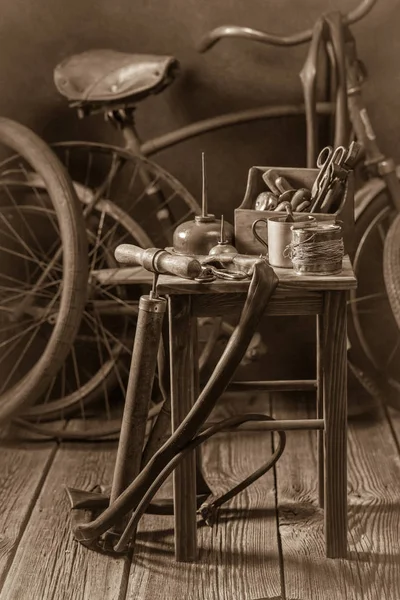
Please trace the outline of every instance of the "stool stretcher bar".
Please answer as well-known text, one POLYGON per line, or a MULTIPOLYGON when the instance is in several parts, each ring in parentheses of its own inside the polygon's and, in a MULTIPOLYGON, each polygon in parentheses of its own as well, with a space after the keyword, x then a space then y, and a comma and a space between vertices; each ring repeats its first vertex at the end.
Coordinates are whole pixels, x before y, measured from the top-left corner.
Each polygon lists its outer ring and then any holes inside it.
POLYGON ((233 381, 227 388, 229 392, 260 391, 315 391, 317 387, 317 380, 276 380, 264 381, 260 381, 233 381))
MULTIPOLYGON (((275 431, 302 430, 324 430, 324 419, 297 419, 295 420, 277 420, 261 422, 249 422, 228 431, 251 430, 275 431)), ((213 426, 216 422, 207 422, 207 426, 213 426)))

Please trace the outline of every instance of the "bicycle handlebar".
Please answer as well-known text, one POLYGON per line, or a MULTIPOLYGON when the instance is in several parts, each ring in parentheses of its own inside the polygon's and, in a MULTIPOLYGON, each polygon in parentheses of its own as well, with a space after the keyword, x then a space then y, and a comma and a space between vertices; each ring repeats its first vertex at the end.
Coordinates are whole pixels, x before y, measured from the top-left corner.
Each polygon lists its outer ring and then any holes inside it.
MULTIPOLYGON (((294 46, 299 45, 311 40, 313 30, 309 29, 287 36, 280 36, 250 28, 231 25, 227 25, 218 27, 210 31, 200 40, 198 47, 198 52, 205 52, 215 45, 221 39, 227 37, 241 38, 276 46, 294 46)), ((347 14, 344 18, 345 24, 351 24, 357 22, 370 12, 377 0, 362 0, 358 6, 347 14)))

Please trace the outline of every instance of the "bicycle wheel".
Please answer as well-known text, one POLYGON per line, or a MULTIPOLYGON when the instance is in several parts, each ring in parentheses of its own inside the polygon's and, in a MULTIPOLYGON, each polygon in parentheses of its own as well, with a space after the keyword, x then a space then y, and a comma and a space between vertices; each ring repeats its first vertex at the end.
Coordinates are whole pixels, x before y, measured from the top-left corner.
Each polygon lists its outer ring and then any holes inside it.
MULTIPOLYGON (((387 395, 391 395, 387 383, 391 388, 400 389, 400 339, 398 327, 392 312, 385 284, 383 271, 385 239, 396 214, 386 191, 379 191, 357 218, 355 225, 355 244, 356 250, 353 261, 353 267, 358 280, 358 287, 350 293, 348 308, 348 336, 350 344, 349 357, 353 363, 378 379, 387 395)), ((388 396, 388 401, 392 403, 394 398, 388 396)))
MULTIPOLYGON (((114 249, 121 243, 131 243, 145 247, 151 246, 151 240, 135 221, 124 211, 109 200, 100 199, 85 222, 89 248, 89 285, 81 323, 70 352, 60 370, 49 383, 45 394, 23 414, 24 418, 34 423, 37 432, 39 423, 53 419, 61 419, 68 416, 91 417, 91 411, 102 415, 107 422, 104 427, 96 426, 97 438, 100 430, 106 435, 115 429, 115 409, 118 405, 117 399, 126 392, 125 386, 134 336, 139 295, 149 288, 150 279, 146 273, 141 284, 126 286, 112 281, 119 267, 114 258, 114 249), (100 398, 104 401, 100 404, 94 404, 100 398), (115 393, 115 388, 119 388, 121 394, 115 393)), ((87 205, 91 200, 91 194, 77 185, 78 195, 87 205)), ((92 428, 89 421, 86 438, 92 428)))
POLYGON ((0 365, 2 376, 0 386, 0 422, 3 423, 38 398, 61 366, 68 352, 80 322, 87 289, 87 249, 81 209, 66 172, 50 148, 28 128, 7 119, 0 118, 0 143, 1 149, 0 182, 0 365), (43 181, 40 193, 30 182, 33 175, 43 181))
MULTIPOLYGON (((91 412, 102 413, 106 420, 102 427, 96 426, 95 438, 118 429, 111 419, 115 397, 122 398, 124 394, 134 333, 137 301, 143 290, 143 286, 115 282, 113 278, 119 271, 111 271, 111 280, 106 269, 117 266, 113 258, 115 247, 120 243, 131 243, 144 247, 150 247, 156 245, 138 223, 121 208, 106 198, 117 198, 121 203, 134 208, 133 213, 141 215, 142 221, 157 237, 161 246, 165 242, 157 220, 157 205, 150 212, 143 184, 140 178, 139 168, 145 165, 147 172, 162 190, 166 201, 162 211, 168 205, 169 212, 180 221, 186 220, 199 211, 197 204, 185 189, 172 177, 157 166, 146 160, 135 158, 122 150, 102 145, 78 143, 56 144, 56 150, 69 170, 80 200, 93 209, 86 223, 87 235, 89 240, 90 290, 85 308, 82 325, 70 355, 59 374, 50 384, 44 397, 23 416, 34 423, 37 432, 39 423, 45 420, 75 415, 87 417, 88 427, 81 437, 87 438, 92 437, 90 418, 91 412), (93 248, 97 248, 95 262, 93 248)), ((207 336, 203 343, 205 356, 212 340, 216 338, 217 321, 214 327, 208 327, 207 336)), ((146 274, 147 290, 152 275, 146 274)), ((63 432, 56 432, 56 437, 64 437, 63 432)))

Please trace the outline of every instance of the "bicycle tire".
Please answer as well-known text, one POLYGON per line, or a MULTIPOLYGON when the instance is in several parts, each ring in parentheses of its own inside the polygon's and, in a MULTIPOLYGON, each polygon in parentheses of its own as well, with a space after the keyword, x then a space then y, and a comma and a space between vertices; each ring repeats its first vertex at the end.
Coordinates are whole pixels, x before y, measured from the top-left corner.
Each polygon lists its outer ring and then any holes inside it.
POLYGON ((363 210, 356 215, 354 245, 356 249, 353 259, 353 266, 358 282, 358 288, 350 292, 348 304, 348 338, 350 343, 349 358, 353 364, 376 379, 385 390, 388 403, 397 404, 390 391, 400 389, 400 353, 397 355, 397 325, 391 309, 383 272, 385 239, 397 214, 385 189, 377 189, 376 194, 372 196, 363 210))
MULTIPOLYGON (((80 205, 67 174, 60 162, 48 145, 29 129, 20 124, 5 118, 0 118, 0 144, 18 155, 20 161, 24 160, 43 181, 51 203, 57 217, 62 251, 62 281, 59 306, 53 330, 44 351, 29 371, 10 387, 3 392, 0 398, 0 423, 4 424, 24 408, 30 405, 39 397, 52 377, 62 365, 79 326, 86 295, 87 283, 87 251, 86 238, 80 205)), ((9 157, 2 165, 10 165, 14 159, 9 157)))
POLYGON ((398 213, 390 227, 385 240, 383 260, 383 270, 386 289, 393 314, 400 331, 400 215, 398 213))

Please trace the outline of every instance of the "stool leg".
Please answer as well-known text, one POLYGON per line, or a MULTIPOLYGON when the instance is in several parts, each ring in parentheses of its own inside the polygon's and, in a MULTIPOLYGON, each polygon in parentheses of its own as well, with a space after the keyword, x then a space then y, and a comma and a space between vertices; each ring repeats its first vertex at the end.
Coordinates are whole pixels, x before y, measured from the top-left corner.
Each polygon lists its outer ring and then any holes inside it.
MULTIPOLYGON (((197 322, 191 315, 191 306, 190 295, 176 296, 172 294, 169 298, 170 353, 171 393, 172 415, 172 431, 176 429, 190 410, 197 395, 195 388, 196 374, 193 366, 197 358, 197 322)), ((174 508, 175 530, 175 556, 177 561, 186 562, 194 562, 197 557, 196 484, 196 455, 193 451, 186 457, 174 471, 174 508)))
MULTIPOLYGON (((316 405, 316 415, 318 419, 323 418, 323 369, 322 350, 323 346, 322 335, 322 320, 320 315, 317 315, 316 320, 316 346, 317 350, 316 363, 316 378, 317 382, 316 405)), ((317 451, 318 473, 318 499, 319 505, 322 509, 324 506, 324 431, 318 429, 317 434, 317 451)))
POLYGON ((323 352, 323 406, 325 426, 325 442, 324 446, 325 462, 325 533, 326 555, 331 558, 345 558, 347 553, 347 357, 346 334, 346 293, 342 291, 333 291, 324 293, 323 338, 324 345, 323 352))

